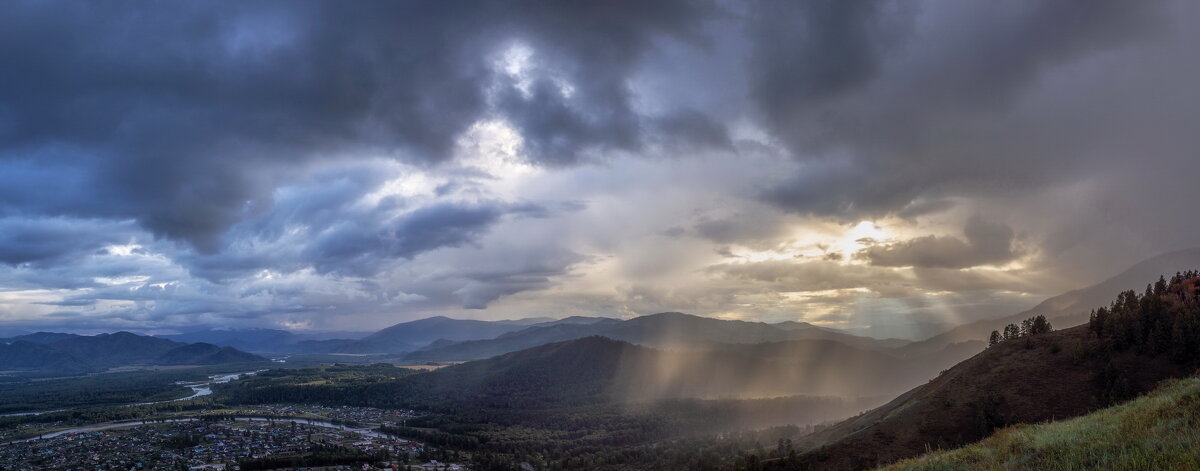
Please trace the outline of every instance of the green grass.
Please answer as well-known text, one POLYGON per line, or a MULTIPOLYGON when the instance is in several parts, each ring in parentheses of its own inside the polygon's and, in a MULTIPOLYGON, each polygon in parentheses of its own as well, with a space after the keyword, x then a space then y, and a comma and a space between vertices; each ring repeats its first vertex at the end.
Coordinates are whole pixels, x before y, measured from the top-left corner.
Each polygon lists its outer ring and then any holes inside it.
POLYGON ((953 450, 935 451, 920 457, 903 461, 878 469, 883 471, 920 470, 1061 470, 1200 470, 1200 376, 1186 379, 1168 381, 1148 395, 1074 419, 1036 425, 1017 425, 1000 430, 990 437, 977 443, 953 450))

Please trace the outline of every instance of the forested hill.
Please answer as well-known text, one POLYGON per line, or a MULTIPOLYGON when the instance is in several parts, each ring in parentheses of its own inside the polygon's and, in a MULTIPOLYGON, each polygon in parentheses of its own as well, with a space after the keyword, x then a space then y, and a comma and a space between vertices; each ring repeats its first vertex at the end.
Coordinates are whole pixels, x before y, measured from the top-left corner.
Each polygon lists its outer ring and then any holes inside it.
POLYGON ((792 460, 774 462, 778 469, 860 469, 918 455, 929 448, 955 447, 986 437, 994 428, 1017 423, 1032 423, 1076 416, 1129 398, 1153 388, 1160 380, 1189 375, 1200 363, 1200 278, 1192 271, 1149 285, 1144 294, 1128 291, 1120 294, 1110 307, 1094 310, 1089 324, 1042 334, 1025 334, 1000 342, 931 381, 872 411, 805 438, 799 445, 809 451, 792 460))
POLYGON ((288 382, 293 373, 288 370, 274 370, 262 373, 257 377, 222 388, 221 394, 231 402, 256 403, 280 401, 439 409, 461 407, 506 407, 530 409, 604 402, 610 398, 622 369, 641 364, 654 364, 653 357, 659 352, 631 344, 600 337, 589 337, 565 342, 553 343, 488 359, 460 364, 425 373, 397 376, 386 381, 363 383, 310 382, 298 385, 288 382))
POLYGON ((115 367, 141 365, 206 365, 228 363, 266 361, 262 357, 230 348, 200 343, 188 344, 125 332, 84 336, 68 334, 38 333, 6 339, 4 343, 0 343, 0 369, 10 375, 49 375, 76 374, 103 371, 115 367))
POLYGON ((345 388, 334 391, 324 384, 311 388, 295 386, 282 397, 283 392, 252 392, 253 388, 266 385, 248 381, 245 390, 239 392, 239 401, 322 400, 333 397, 360 398, 362 404, 393 406, 414 398, 432 398, 436 401, 455 400, 488 407, 555 407, 568 404, 630 402, 675 398, 754 398, 802 395, 856 397, 887 397, 923 382, 951 365, 903 359, 881 352, 860 349, 829 340, 810 340, 749 344, 710 344, 702 348, 686 350, 659 350, 597 336, 552 343, 487 359, 469 362, 402 379, 391 385, 366 385, 356 389, 345 388))

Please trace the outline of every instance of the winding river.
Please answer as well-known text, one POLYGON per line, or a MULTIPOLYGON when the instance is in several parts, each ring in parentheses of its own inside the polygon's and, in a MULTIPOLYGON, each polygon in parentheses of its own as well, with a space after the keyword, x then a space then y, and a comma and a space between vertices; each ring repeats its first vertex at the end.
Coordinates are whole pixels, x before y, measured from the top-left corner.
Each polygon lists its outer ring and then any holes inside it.
POLYGON ((130 404, 126 407, 159 404, 180 401, 185 401, 212 394, 212 385, 217 384, 224 384, 241 378, 245 376, 251 376, 266 370, 256 370, 252 371, 231 374, 217 375, 209 376, 207 381, 195 383, 180 382, 176 383, 190 388, 193 392, 192 395, 182 398, 160 401, 145 402, 130 404))
MULTIPOLYGON (((199 382, 177 382, 176 384, 188 387, 192 390, 192 394, 188 396, 181 398, 159 401, 143 402, 123 405, 123 407, 128 407, 159 404, 189 400, 213 394, 212 387, 215 384, 221 384, 236 380, 246 376, 250 376, 266 370, 257 370, 244 372, 228 374, 209 375, 208 380, 199 382)), ((66 411, 71 409, 58 409, 54 410, 23 412, 0 414, 0 417, 8 417, 38 415, 49 413, 66 411)), ((88 407, 92 406, 80 406, 79 408, 88 407)))

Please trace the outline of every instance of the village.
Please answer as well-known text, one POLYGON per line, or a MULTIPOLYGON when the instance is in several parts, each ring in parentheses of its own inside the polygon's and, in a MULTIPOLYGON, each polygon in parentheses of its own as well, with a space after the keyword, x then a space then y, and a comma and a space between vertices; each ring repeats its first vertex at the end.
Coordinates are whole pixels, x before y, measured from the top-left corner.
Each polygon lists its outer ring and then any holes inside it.
POLYGON ((212 414, 202 418, 176 418, 144 423, 110 424, 119 428, 82 428, 40 438, 0 444, 0 469, 23 470, 163 470, 230 471, 246 469, 293 469, 297 463, 304 463, 303 469, 339 470, 362 469, 467 470, 462 464, 438 462, 422 443, 375 432, 370 426, 402 424, 414 414, 410 411, 366 408, 277 405, 257 407, 251 411, 224 411, 226 415, 212 414))

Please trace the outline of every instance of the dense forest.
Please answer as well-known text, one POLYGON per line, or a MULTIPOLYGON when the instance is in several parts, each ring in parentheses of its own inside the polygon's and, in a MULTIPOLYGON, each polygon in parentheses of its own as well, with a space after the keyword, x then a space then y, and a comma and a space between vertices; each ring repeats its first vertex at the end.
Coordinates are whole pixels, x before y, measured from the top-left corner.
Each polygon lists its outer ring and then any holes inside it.
POLYGON ((204 379, 203 375, 191 373, 167 374, 156 372, 131 372, 100 375, 90 377, 37 381, 25 381, 0 383, 0 414, 112 404, 123 404, 167 400, 185 397, 192 393, 191 389, 175 383, 179 381, 204 379))
POLYGON ((231 348, 202 343, 187 344, 123 331, 110 334, 100 334, 92 336, 45 332, 0 339, 0 370, 5 378, 43 378, 105 372, 113 368, 156 365, 212 365, 238 363, 266 363, 265 358, 231 348))
POLYGON ((1139 353, 1154 355, 1170 355, 1175 361, 1192 366, 1200 364, 1200 272, 1191 271, 1177 274, 1169 281, 1161 277, 1156 283, 1148 284, 1143 295, 1131 290, 1121 293, 1111 305, 1094 310, 1090 315, 1089 328, 1106 346, 1118 351, 1133 349, 1139 353))
POLYGON ((373 453, 365 453, 348 447, 328 446, 326 447, 318 447, 307 453, 299 455, 272 456, 244 459, 238 462, 240 469, 250 471, 256 470, 301 469, 309 467, 320 467, 342 465, 355 465, 372 464, 391 459, 387 452, 373 453))

